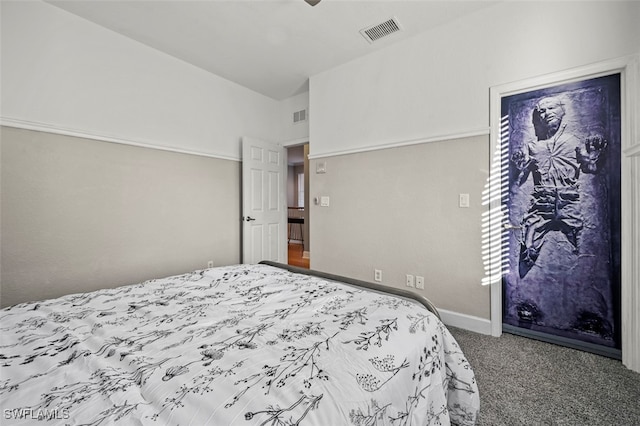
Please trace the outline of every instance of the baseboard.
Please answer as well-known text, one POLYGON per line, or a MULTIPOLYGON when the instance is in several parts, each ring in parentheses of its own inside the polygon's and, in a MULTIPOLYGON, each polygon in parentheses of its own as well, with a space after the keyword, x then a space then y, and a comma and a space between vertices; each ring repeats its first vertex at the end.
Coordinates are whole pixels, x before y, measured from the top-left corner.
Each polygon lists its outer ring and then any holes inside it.
POLYGON ((487 319, 442 309, 438 309, 442 321, 445 325, 460 328, 482 334, 491 335, 491 321, 487 319))

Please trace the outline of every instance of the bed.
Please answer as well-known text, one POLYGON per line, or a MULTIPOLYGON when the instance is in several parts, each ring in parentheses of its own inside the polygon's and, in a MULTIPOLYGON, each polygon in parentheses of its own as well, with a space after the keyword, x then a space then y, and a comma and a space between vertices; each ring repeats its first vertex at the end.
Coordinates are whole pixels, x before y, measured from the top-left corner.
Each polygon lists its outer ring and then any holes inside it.
POLYGON ((393 289, 390 295, 382 287, 327 274, 266 262, 254 265, 235 265, 213 268, 122 287, 60 297, 56 299, 16 305, 0 311, 1 344, 0 349, 0 396, 3 424, 148 425, 384 425, 475 424, 479 409, 479 395, 472 369, 454 338, 439 319, 436 309, 425 298, 412 299, 411 293, 393 289))

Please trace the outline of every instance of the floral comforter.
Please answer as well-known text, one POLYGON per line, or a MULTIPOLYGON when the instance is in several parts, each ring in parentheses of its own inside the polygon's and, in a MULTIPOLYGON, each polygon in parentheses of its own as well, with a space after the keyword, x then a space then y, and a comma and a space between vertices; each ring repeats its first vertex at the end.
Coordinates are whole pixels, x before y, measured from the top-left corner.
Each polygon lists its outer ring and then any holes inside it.
POLYGON ((235 265, 204 270, 123 287, 67 296, 52 300, 17 305, 0 311, 0 400, 3 424, 142 425, 397 425, 474 424, 479 410, 479 397, 474 375, 458 344, 438 318, 417 302, 266 265, 235 265))

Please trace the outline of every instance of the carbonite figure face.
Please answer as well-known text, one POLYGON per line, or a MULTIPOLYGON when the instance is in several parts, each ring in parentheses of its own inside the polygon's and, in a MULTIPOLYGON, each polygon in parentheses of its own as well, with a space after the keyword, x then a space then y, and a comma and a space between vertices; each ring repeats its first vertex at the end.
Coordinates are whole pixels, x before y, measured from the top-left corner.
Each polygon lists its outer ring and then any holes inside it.
MULTIPOLYGON (((538 117, 540 126, 544 128, 547 137, 549 137, 557 132, 558 128, 559 128, 565 114, 564 108, 558 99, 550 98, 544 98, 535 106, 535 113, 538 117)), ((536 120, 534 118, 534 125, 536 120)))

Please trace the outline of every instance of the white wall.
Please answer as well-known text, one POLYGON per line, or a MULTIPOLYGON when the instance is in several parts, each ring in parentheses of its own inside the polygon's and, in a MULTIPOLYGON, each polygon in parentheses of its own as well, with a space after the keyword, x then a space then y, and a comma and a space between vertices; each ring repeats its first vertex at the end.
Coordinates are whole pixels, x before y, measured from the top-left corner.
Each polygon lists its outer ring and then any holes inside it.
POLYGON ((223 158, 240 159, 240 136, 250 136, 276 140, 280 137, 281 116, 278 102, 110 31, 41 1, 1 1, 2 75, 2 124, 57 131, 153 146, 166 147, 223 158))
POLYGON ((280 102, 280 131, 279 142, 298 144, 304 142, 308 142, 309 130, 309 91, 301 94, 285 99, 280 102), (303 109, 307 109, 307 120, 293 124, 293 113, 303 109))
POLYGON ((486 129, 489 125, 489 87, 640 52, 640 2, 504 2, 384 49, 312 77, 310 81, 310 134, 312 142, 310 156, 315 157, 392 143, 486 129))

